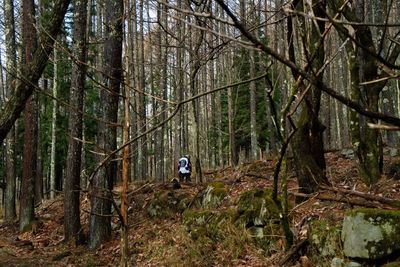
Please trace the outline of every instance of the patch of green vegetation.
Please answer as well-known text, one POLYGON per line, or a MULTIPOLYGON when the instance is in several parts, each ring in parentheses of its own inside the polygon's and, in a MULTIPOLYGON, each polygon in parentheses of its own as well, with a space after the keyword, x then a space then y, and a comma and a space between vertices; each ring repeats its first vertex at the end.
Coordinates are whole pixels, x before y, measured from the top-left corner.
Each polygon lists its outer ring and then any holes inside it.
POLYGON ((237 204, 238 218, 236 218, 236 222, 243 225, 247 227, 256 226, 263 226, 268 225, 272 222, 273 223, 279 223, 280 219, 279 214, 280 214, 279 209, 275 202, 271 199, 271 191, 267 189, 265 190, 258 189, 254 189, 246 192, 241 195, 238 200, 237 204))
POLYGON ((259 189, 254 189, 241 194, 237 202, 237 214, 235 220, 235 225, 238 227, 243 227, 253 239, 256 245, 264 250, 264 251, 268 255, 273 249, 274 242, 283 237, 283 233, 280 221, 280 211, 278 205, 271 199, 271 190, 267 189, 263 190, 259 189))
POLYGON ((187 194, 183 193, 177 193, 174 191, 163 191, 155 194, 154 200, 152 201, 147 209, 149 215, 154 218, 160 218, 162 219, 175 217, 176 213, 182 213, 187 207, 190 201, 187 194))
POLYGON ((216 208, 220 205, 227 194, 227 191, 225 187, 224 183, 223 183, 219 181, 215 181, 208 184, 207 188, 206 188, 202 197, 201 203, 203 208, 209 209, 212 208, 216 208))
POLYGON ((333 257, 339 256, 343 256, 342 248, 341 233, 342 224, 339 221, 339 223, 327 220, 313 220, 310 224, 310 229, 308 235, 308 239, 310 243, 311 255, 313 255, 313 261, 323 265, 329 265, 333 257))

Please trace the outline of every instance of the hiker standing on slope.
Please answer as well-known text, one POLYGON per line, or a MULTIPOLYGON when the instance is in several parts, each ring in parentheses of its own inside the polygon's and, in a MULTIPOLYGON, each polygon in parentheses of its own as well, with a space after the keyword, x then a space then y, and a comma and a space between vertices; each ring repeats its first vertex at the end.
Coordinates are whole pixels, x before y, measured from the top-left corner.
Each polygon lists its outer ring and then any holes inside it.
POLYGON ((191 180, 191 173, 192 169, 189 156, 188 155, 184 155, 186 156, 181 157, 178 162, 178 173, 180 182, 185 182, 183 181, 190 182, 191 180))

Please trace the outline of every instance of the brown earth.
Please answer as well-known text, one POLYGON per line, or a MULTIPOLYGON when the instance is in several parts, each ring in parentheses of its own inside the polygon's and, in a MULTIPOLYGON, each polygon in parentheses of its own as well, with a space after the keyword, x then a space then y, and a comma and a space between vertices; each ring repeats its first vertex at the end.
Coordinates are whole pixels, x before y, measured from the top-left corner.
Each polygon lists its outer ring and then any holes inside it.
MULTIPOLYGON (((265 255, 244 237, 240 240, 235 237, 228 243, 203 243, 195 242, 189 237, 182 224, 182 215, 178 213, 167 219, 151 219, 145 210, 158 192, 169 189, 170 184, 140 183, 132 183, 130 188, 129 231, 129 245, 131 262, 137 266, 278 266, 287 253, 284 249, 284 237, 277 237, 274 254, 265 255), (240 250, 235 248, 235 242, 239 242, 240 250)), ((18 221, 13 225, 0 224, 0 266, 117 266, 120 260, 119 223, 117 215, 113 220, 113 240, 94 251, 90 251, 86 245, 76 246, 63 242, 63 201, 61 195, 57 199, 44 201, 36 210, 38 220, 33 227, 32 232, 18 233, 18 221)), ((378 201, 365 200, 350 194, 334 192, 330 190, 322 190, 300 205, 294 205, 294 194, 298 191, 294 173, 288 172, 288 189, 292 208, 289 215, 292 229, 298 242, 307 235, 306 222, 312 219, 329 219, 335 221, 342 220, 344 211, 356 206, 353 200, 360 205, 393 209, 390 205, 383 204, 378 201), (321 200, 326 195, 331 201, 321 200)), ((219 170, 209 170, 205 172, 207 181, 223 181, 228 189, 227 196, 219 209, 223 209, 243 192, 251 189, 271 187, 272 182, 271 177, 275 162, 271 160, 242 164, 236 168, 227 168, 219 170)), ((359 181, 354 160, 346 158, 339 153, 327 153, 327 175, 335 188, 362 192, 374 196, 400 200, 400 181, 392 179, 384 175, 379 184, 369 188, 359 181)), ((192 200, 204 189, 206 185, 183 184, 179 192, 185 192, 192 200)), ((82 194, 82 211, 81 220, 86 236, 88 231, 89 203, 86 195, 82 194)), ((301 259, 293 255, 293 259, 287 264, 295 266, 313 266, 305 254, 301 259)), ((400 159, 385 159, 386 166, 400 159)), ((232 234, 241 235, 233 230, 232 234)))

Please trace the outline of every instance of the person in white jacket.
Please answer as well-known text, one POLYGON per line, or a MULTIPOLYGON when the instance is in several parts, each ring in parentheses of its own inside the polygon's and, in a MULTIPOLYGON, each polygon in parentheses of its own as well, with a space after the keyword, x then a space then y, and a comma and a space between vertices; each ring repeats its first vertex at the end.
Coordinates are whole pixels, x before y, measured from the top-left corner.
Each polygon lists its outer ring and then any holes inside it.
POLYGON ((192 169, 189 156, 185 155, 186 156, 181 157, 178 162, 178 173, 180 182, 185 182, 183 181, 190 182, 191 180, 191 173, 192 169))

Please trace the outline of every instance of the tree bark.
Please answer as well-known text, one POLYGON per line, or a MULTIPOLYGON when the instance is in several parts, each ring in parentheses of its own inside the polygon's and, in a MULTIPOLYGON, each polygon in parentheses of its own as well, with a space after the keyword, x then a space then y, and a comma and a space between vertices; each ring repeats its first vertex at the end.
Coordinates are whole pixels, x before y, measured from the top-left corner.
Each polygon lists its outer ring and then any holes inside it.
MULTIPOLYGON (((297 173, 298 177, 299 191, 303 193, 308 193, 315 192, 319 184, 329 183, 325 173, 326 165, 324 155, 323 132, 325 128, 318 118, 320 109, 321 91, 313 85, 310 85, 309 91, 305 93, 306 86, 303 82, 299 86, 299 92, 304 93, 305 97, 301 105, 301 113, 296 125, 297 131, 294 136, 292 145, 297 173)), ((324 63, 324 54, 323 33, 325 29, 325 23, 321 21, 310 24, 311 31, 305 40, 310 40, 305 44, 308 48, 308 63, 313 72, 318 74, 315 79, 322 82, 324 72, 320 70, 324 63)), ((324 17, 326 10, 326 4, 318 1, 313 1, 313 7, 311 11, 318 17, 324 17)), ((293 73, 295 79, 298 78, 297 73, 293 73)), ((304 19, 303 24, 306 28, 306 22, 304 19)), ((301 0, 299 5, 304 4, 301 0)), ((292 58, 295 52, 292 51, 292 58)))
MULTIPOLYGON (((116 131, 118 111, 118 102, 122 71, 122 20, 123 4, 122 0, 105 0, 105 32, 104 55, 104 84, 107 89, 102 89, 100 97, 101 109, 99 113, 102 119, 99 123, 97 141, 97 146, 105 156, 116 149, 116 131)), ((89 241, 89 247, 93 249, 97 247, 104 242, 110 240, 111 236, 111 201, 112 196, 111 192, 117 173, 117 169, 116 162, 111 159, 93 178, 91 190, 91 207, 89 241)), ((103 157, 99 154, 95 160, 99 163, 102 161, 103 157)))
MULTIPOLYGON (((6 0, 4 3, 5 29, 6 53, 6 66, 7 70, 6 75, 7 98, 11 97, 13 90, 12 83, 16 81, 17 71, 16 48, 15 31, 14 8, 14 0, 6 0)), ((5 222, 11 223, 16 217, 16 184, 15 149, 15 127, 12 127, 8 135, 6 142, 6 173, 5 204, 4 206, 5 210, 5 222)))
POLYGON ((83 0, 75 0, 74 5, 73 54, 75 60, 72 66, 72 78, 69 104, 71 105, 69 120, 69 134, 68 149, 66 167, 66 173, 64 183, 64 236, 66 241, 71 241, 76 244, 82 242, 82 236, 80 218, 80 191, 82 144, 83 119, 85 82, 87 50, 86 43, 87 3, 83 0))
MULTIPOLYGON (((19 227, 20 231, 25 231, 30 230, 29 227, 35 217, 34 212, 34 193, 35 181, 37 178, 37 141, 38 135, 36 95, 31 95, 27 100, 24 116, 24 125, 25 129, 24 136, 23 163, 20 206, 20 216, 19 227)), ((32 61, 32 53, 35 49, 36 43, 35 17, 34 0, 22 0, 22 32, 25 64, 30 64, 32 61)), ((36 83, 30 86, 32 87, 37 85, 37 80, 36 83)))
POLYGON ((55 199, 56 183, 56 174, 55 170, 56 158, 56 132, 58 103, 56 97, 57 99, 58 79, 58 52, 56 47, 53 53, 53 62, 54 60, 53 67, 53 94, 54 100, 53 98, 52 122, 51 127, 52 131, 51 136, 51 141, 50 164, 50 199, 55 199))

